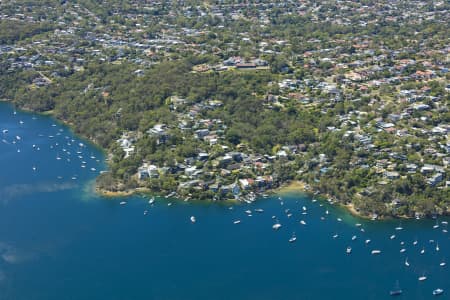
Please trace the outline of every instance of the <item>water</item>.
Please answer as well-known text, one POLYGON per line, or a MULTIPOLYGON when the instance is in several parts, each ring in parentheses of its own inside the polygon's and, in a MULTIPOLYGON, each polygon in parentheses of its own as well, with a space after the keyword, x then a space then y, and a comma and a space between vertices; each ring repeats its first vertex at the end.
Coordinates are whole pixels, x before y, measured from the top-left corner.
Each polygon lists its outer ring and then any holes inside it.
POLYGON ((438 220, 440 227, 433 230, 436 220, 372 222, 360 220, 325 202, 313 202, 307 196, 299 194, 282 194, 282 202, 275 196, 250 205, 232 206, 228 205, 175 202, 169 207, 166 199, 159 199, 150 207, 147 199, 137 196, 124 199, 108 199, 97 196, 92 190, 92 183, 96 175, 105 168, 102 152, 76 137, 65 127, 48 117, 18 112, 14 115, 12 106, 2 103, 0 107, 0 130, 9 129, 7 134, 1 133, 0 155, 0 300, 119 299, 387 299, 397 281, 404 294, 398 299, 430 299, 435 288, 446 290, 440 299, 450 299, 450 243, 443 218, 438 220), (271 216, 276 216, 282 226, 277 232, 271 228, 275 221, 271 216), (297 239, 294 243, 287 242, 295 231, 297 239), (370 255, 373 249, 381 250, 381 255, 370 255), (438 265, 443 259, 449 263, 445 268, 438 265), (418 282, 418 276, 428 276, 424 282, 418 282), (352 246, 352 254, 346 254, 347 246, 352 246), (247 216, 244 210, 252 210, 252 217, 247 216), (263 213, 254 212, 254 208, 263 208, 263 213), (192 215, 196 217, 195 225, 189 220, 192 215), (407 256, 410 267, 403 265, 407 256), (288 218, 286 208, 294 215, 288 218), (304 205, 308 214, 302 215, 304 205), (241 220, 241 224, 232 224, 236 220, 241 220), (404 246, 407 252, 399 253, 404 246), (395 230, 400 224, 403 230, 395 230), (125 199, 126 205, 118 204, 125 199))

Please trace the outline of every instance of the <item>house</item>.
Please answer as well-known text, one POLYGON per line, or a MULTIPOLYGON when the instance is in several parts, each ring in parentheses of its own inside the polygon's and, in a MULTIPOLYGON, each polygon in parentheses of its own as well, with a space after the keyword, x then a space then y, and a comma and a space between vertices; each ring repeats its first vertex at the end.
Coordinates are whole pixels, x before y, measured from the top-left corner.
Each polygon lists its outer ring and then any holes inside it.
POLYGON ((386 171, 385 173, 385 177, 392 180, 398 179, 400 176, 398 172, 394 171, 386 171))
POLYGON ((139 167, 138 172, 138 176, 139 180, 143 180, 147 178, 158 178, 159 176, 158 166, 145 164, 143 166, 139 167))
POLYGON ((444 178, 442 173, 437 173, 432 176, 432 177, 427 180, 427 183, 432 186, 434 186, 440 183, 443 179, 444 178))

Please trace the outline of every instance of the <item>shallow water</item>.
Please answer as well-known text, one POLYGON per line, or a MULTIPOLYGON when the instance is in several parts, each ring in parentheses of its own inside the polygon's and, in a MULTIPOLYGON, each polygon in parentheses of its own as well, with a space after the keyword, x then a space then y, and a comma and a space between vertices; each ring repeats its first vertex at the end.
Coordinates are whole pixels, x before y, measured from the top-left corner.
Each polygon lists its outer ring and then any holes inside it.
POLYGON ((263 199, 251 205, 227 205, 178 202, 159 198, 153 206, 148 205, 148 199, 138 196, 125 198, 126 205, 118 204, 125 199, 106 199, 92 193, 92 182, 101 170, 105 169, 104 158, 98 149, 74 136, 69 129, 48 117, 20 112, 14 114, 11 105, 0 103, 0 130, 7 129, 7 134, 1 133, 0 155, 0 299, 28 300, 81 299, 386 299, 397 282, 403 293, 398 299, 431 299, 433 289, 442 288, 446 290, 440 299, 450 299, 450 264, 442 268, 439 263, 450 258, 450 240, 443 219, 374 222, 357 219, 340 209, 320 201, 313 202, 308 196, 294 193, 263 199), (283 225, 278 231, 272 230, 273 216, 283 225), (298 239, 293 243, 287 242, 294 232, 298 239), (373 249, 381 250, 381 255, 370 255, 373 249), (427 275, 427 280, 419 283, 418 276, 427 275), (352 254, 345 253, 348 246, 352 246, 352 254), (190 216, 196 216, 196 224, 191 223, 190 216), (263 213, 254 212, 254 208, 263 208, 263 213), (241 224, 232 224, 236 220, 241 220, 241 224), (410 266, 404 264, 407 256, 410 266), (440 228, 433 229, 437 221, 440 228), (399 253, 403 246, 407 252, 399 253), (252 210, 251 217, 245 210, 252 210), (307 214, 302 214, 305 205, 307 214), (400 225, 404 230, 395 230, 400 225))

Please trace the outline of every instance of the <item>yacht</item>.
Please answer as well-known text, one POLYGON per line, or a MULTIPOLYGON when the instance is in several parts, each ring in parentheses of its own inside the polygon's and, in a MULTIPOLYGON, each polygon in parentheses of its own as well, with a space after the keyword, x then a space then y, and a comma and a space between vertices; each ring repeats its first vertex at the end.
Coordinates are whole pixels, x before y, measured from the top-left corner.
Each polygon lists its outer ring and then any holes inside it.
POLYGON ((295 233, 294 232, 292 236, 289 240, 289 243, 291 243, 295 242, 297 238, 296 237, 295 233))
POLYGON ((391 290, 390 293, 391 296, 398 296, 402 294, 402 290, 401 289, 397 289, 395 290, 391 290))
POLYGON ((277 229, 281 228, 282 225, 279 223, 274 224, 272 227, 274 230, 279 230, 277 229))
POLYGON ((400 289, 398 281, 397 282, 395 288, 395 289, 390 291, 390 295, 393 296, 397 296, 401 295, 403 291, 400 289))
POLYGON ((424 281, 428 278, 427 277, 423 275, 419 277, 418 280, 420 281, 424 281))
POLYGON ((432 294, 435 296, 437 296, 443 294, 444 290, 440 288, 433 290, 432 294))

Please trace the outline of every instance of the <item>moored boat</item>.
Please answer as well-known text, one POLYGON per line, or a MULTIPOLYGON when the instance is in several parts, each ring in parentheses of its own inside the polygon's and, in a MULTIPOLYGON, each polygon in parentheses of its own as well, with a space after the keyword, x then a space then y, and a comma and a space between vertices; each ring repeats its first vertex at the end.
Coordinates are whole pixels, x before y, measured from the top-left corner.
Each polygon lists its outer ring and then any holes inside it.
POLYGON ((432 294, 435 296, 437 296, 443 294, 444 290, 440 288, 433 290, 432 294))

